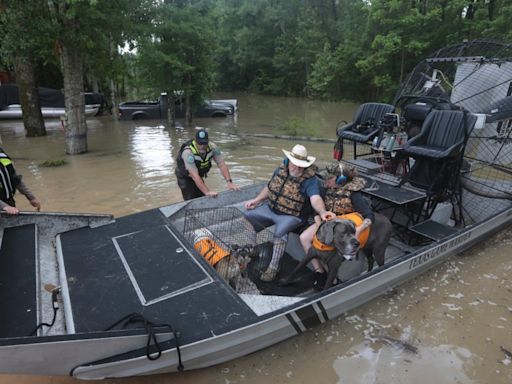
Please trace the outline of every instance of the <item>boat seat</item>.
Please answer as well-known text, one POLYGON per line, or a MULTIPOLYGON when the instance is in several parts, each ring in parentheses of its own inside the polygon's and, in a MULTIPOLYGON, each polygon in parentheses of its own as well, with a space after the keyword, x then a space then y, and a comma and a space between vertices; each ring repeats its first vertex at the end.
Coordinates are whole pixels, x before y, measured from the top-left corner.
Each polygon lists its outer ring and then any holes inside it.
POLYGON ((354 158, 357 158, 356 147, 357 143, 369 144, 380 133, 383 128, 381 122, 387 114, 394 112, 394 106, 389 104, 372 102, 363 104, 357 110, 351 123, 336 127, 337 135, 341 141, 348 140, 353 142, 354 146, 354 158))
POLYGON ((403 148, 403 152, 413 157, 421 157, 433 159, 443 159, 456 156, 460 153, 464 144, 476 121, 476 117, 465 113, 461 111, 448 111, 436 110, 429 114, 422 125, 421 132, 406 143, 403 148))
POLYGON ((475 125, 477 117, 464 111, 450 110, 435 110, 429 113, 422 126, 420 133, 405 143, 402 154, 415 159, 414 164, 408 173, 402 178, 399 185, 409 182, 413 185, 425 190, 428 197, 425 210, 417 215, 428 219, 439 201, 451 201, 453 205, 458 207, 456 222, 462 217, 462 208, 461 203, 462 199, 461 190, 458 178, 466 142, 475 125))

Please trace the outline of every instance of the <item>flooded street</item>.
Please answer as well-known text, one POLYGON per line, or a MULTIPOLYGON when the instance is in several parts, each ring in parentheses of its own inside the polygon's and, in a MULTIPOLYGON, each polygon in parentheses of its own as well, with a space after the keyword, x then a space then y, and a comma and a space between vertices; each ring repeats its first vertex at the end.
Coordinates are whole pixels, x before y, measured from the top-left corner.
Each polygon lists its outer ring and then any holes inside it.
MULTIPOLYGON (((424 383, 512 383, 512 357, 506 353, 512 350, 512 258, 509 253, 512 242, 512 228, 507 228, 484 242, 419 277, 348 313, 278 345, 218 366, 190 372, 136 378, 104 380, 105 383, 230 383, 341 383, 345 384, 424 383)), ((5 150, 13 158, 18 171, 42 203, 43 211, 109 213, 120 216, 182 200, 174 175, 175 158, 181 144, 193 135, 193 128, 167 128, 156 121, 114 122, 107 116, 88 120, 89 153, 73 157, 64 155, 64 134, 58 121, 47 122, 48 137, 26 139, 21 122, 0 121, 0 133, 5 150), (45 160, 66 159, 67 165, 53 168, 39 167, 45 160)), ((266 180, 284 156, 280 148, 290 149, 296 141, 255 137, 250 134, 278 134, 275 128, 291 121, 301 121, 314 136, 333 140, 337 121, 350 119, 357 106, 352 104, 330 103, 297 99, 239 95, 240 111, 238 119, 196 119, 196 125, 209 128, 210 138, 222 149, 235 183, 245 185, 266 180)), ((0 384, 43 383, 61 384, 78 382, 70 377, 55 377, 0 375, 0 384)), ((320 166, 332 157, 332 142, 303 142, 320 166)), ((222 191, 226 183, 214 164, 207 180, 209 188, 222 191)), ((23 196, 17 196, 18 206, 24 210, 33 210, 23 196)))

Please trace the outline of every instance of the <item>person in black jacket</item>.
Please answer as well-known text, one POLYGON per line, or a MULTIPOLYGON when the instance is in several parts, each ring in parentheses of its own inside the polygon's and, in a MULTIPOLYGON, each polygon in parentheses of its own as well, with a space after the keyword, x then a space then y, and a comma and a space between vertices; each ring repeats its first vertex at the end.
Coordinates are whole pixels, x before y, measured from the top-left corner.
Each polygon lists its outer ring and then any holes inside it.
POLYGON ((33 207, 40 211, 41 205, 39 201, 35 196, 28 188, 22 180, 22 175, 17 174, 11 159, 1 147, 0 149, 0 209, 10 215, 18 215, 19 210, 16 206, 14 196, 17 190, 24 195, 33 207))

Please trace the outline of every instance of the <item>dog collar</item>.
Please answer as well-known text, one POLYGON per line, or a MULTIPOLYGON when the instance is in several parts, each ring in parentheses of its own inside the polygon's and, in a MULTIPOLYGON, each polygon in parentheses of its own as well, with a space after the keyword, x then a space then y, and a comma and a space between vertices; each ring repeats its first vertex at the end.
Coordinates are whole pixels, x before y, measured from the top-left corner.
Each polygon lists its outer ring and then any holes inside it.
POLYGON ((335 247, 334 246, 325 244, 319 241, 316 235, 316 233, 313 238, 312 246, 316 249, 320 251, 331 251, 335 250, 335 247))

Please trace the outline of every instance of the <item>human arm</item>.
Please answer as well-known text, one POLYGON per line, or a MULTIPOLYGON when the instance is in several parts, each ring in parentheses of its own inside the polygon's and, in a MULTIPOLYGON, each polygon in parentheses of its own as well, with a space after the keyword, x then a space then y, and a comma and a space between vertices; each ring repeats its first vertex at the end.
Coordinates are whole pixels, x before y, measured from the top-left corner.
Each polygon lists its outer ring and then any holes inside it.
POLYGON ((185 149, 182 154, 182 158, 185 166, 185 168, 188 172, 189 176, 194 182, 197 187, 205 196, 215 197, 219 194, 215 191, 210 191, 203 179, 199 174, 199 172, 195 163, 193 154, 189 149, 185 149))
POLYGON ((354 192, 351 196, 351 200, 354 210, 362 215, 364 219, 361 225, 356 228, 356 237, 362 232, 370 226, 374 220, 375 216, 368 202, 364 197, 361 192, 354 192))
POLYGON ((309 197, 312 208, 317 212, 322 220, 325 221, 334 219, 336 216, 334 213, 326 210, 325 205, 320 193, 320 184, 317 178, 315 177, 305 181, 303 184, 304 192, 309 197))
POLYGON ((268 198, 269 191, 268 186, 265 186, 259 193, 256 197, 252 199, 247 201, 245 204, 245 208, 249 210, 256 208, 261 203, 268 198))
POLYGON ((230 173, 229 169, 223 157, 219 148, 215 144, 211 142, 210 145, 212 149, 213 153, 213 159, 217 164, 222 175, 227 182, 227 186, 229 190, 240 190, 240 187, 233 183, 230 173))
MULTIPOLYGON (((39 201, 26 185, 20 178, 17 187, 20 193, 24 195, 32 206, 36 208, 37 211, 40 211, 41 206, 39 201)), ((16 215, 20 212, 18 208, 12 206, 5 202, 0 200, 0 209, 10 215, 16 215)))
POLYGON ((40 211, 41 207, 41 206, 40 202, 30 190, 23 181, 21 178, 17 187, 18 191, 25 196, 31 205, 38 211, 40 211))
POLYGON ((222 175, 223 175, 224 179, 226 180, 228 189, 231 190, 239 191, 240 189, 239 185, 234 184, 231 178, 229 170, 227 165, 223 159, 218 165, 222 175))
POLYGON ((310 197, 310 199, 311 205, 315 211, 319 214, 321 219, 324 221, 333 220, 336 216, 334 213, 326 210, 324 202, 320 195, 314 195, 310 197))

